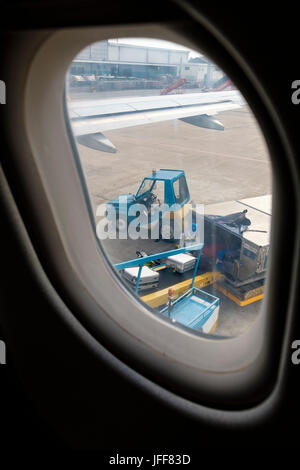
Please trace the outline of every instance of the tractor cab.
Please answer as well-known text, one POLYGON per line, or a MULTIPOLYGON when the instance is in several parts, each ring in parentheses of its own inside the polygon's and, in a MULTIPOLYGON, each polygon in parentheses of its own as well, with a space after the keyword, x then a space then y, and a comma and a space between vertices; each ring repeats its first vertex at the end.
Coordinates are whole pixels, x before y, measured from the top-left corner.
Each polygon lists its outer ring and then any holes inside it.
MULTIPOLYGON (((121 195, 115 199, 108 202, 107 207, 109 214, 109 208, 113 206, 117 217, 117 228, 126 226, 137 217, 134 211, 134 204, 143 205, 143 211, 147 216, 147 226, 150 228, 157 224, 162 225, 162 219, 167 216, 174 222, 176 217, 181 223, 182 215, 182 208, 190 201, 190 196, 184 171, 183 170, 162 169, 158 170, 153 170, 151 175, 144 178, 136 194, 127 194, 121 195)), ((168 237, 161 233, 162 238, 172 238, 172 229, 168 226, 166 231, 171 230, 171 234, 168 237)))
POLYGON ((179 170, 159 169, 161 170, 153 170, 152 175, 145 177, 138 190, 135 196, 136 202, 148 204, 158 203, 160 205, 165 204, 169 206, 178 205, 178 209, 188 202, 190 198, 189 192, 184 172, 185 171, 179 170))

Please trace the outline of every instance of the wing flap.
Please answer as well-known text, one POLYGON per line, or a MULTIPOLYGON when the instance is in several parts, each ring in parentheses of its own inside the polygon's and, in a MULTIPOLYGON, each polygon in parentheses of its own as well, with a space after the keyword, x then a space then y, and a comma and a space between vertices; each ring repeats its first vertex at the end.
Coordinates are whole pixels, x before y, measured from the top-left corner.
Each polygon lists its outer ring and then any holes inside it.
POLYGON ((193 116, 189 116, 184 118, 181 118, 180 120, 189 124, 195 125, 195 126, 209 129, 220 130, 224 131, 224 127, 221 122, 206 114, 202 114, 202 115, 193 116))
POLYGON ((93 149, 102 151, 110 153, 116 153, 117 151, 116 147, 114 146, 110 140, 101 133, 100 132, 98 133, 82 135, 81 135, 77 137, 77 140, 80 144, 93 149))

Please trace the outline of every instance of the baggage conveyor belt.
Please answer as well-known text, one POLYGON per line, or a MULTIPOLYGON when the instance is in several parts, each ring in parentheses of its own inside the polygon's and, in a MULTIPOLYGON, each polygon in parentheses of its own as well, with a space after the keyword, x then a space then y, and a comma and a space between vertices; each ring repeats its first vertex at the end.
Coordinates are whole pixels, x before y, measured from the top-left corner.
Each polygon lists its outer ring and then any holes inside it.
MULTIPOLYGON (((176 272, 171 268, 166 266, 162 259, 162 264, 158 265, 153 269, 160 274, 158 287, 154 287, 143 291, 139 291, 139 296, 143 302, 147 303, 151 307, 156 309, 166 304, 168 300, 168 290, 171 286, 177 298, 190 288, 193 276, 193 270, 182 273, 176 272)), ((229 299, 235 303, 240 307, 244 307, 263 298, 264 294, 263 280, 257 290, 257 285, 252 283, 247 285, 247 295, 245 295, 244 288, 242 293, 241 289, 237 289, 233 292, 222 274, 218 271, 210 271, 207 264, 200 261, 195 278, 194 283, 195 287, 201 289, 214 284, 216 288, 220 291, 229 299)), ((135 287, 123 277, 122 279, 131 291, 135 287)))

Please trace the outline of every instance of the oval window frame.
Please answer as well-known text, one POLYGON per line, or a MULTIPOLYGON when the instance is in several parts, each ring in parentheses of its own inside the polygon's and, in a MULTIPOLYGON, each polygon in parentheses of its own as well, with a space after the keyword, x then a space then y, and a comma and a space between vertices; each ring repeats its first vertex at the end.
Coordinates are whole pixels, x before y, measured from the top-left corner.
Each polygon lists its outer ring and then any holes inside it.
MULTIPOLYGON (((230 402, 233 396, 249 397, 249 390, 256 388, 260 380, 264 380, 264 372, 270 356, 270 343, 262 333, 262 329, 268 327, 266 309, 269 302, 268 288, 264 304, 265 310, 258 318, 260 329, 254 325, 245 336, 223 340, 195 335, 179 329, 155 317, 123 287, 98 245, 91 225, 72 230, 72 205, 76 199, 76 206, 87 223, 86 194, 82 189, 78 164, 74 143, 68 134, 68 124, 65 128, 65 110, 62 102, 64 78, 53 73, 58 63, 64 72, 75 55, 88 44, 116 36, 114 27, 95 28, 71 30, 50 34, 33 58, 26 87, 25 106, 26 129, 34 163, 38 169, 43 188, 47 196, 51 217, 44 213, 40 220, 40 226, 57 270, 57 282, 63 282, 70 298, 79 307, 78 312, 82 312, 80 319, 94 335, 128 361, 159 382, 165 383, 198 401, 201 397, 210 402, 219 401, 230 402), (107 294, 110 286, 114 286, 114 294, 128 315, 135 311, 147 321, 135 322, 136 316, 124 324, 119 312, 110 304, 107 294), (65 200, 60 199, 64 172, 72 171, 72 190, 65 200), (78 248, 87 235, 91 249, 89 260, 82 262, 78 248), (99 285, 90 276, 98 273, 97 267, 98 261, 105 275, 105 281, 101 287, 101 308, 99 301, 99 285), (64 254, 59 260, 55 253, 56 243, 51 236, 52 229, 57 230, 64 254), (55 148, 60 148, 65 158, 61 161, 61 154, 56 156, 56 160, 50 160, 55 148), (64 167, 58 183, 56 170, 58 161, 64 167), (45 76, 42 81, 39 72, 42 64, 46 65, 45 76), (51 130, 46 124, 50 112, 53 117, 51 130), (162 329, 166 332, 163 341, 158 334, 162 329), (46 59, 54 56, 56 51, 55 64, 46 59), (45 88, 50 90, 49 96, 45 96, 45 88), (95 264, 95 249, 99 255, 95 264), (135 330, 137 323, 141 331, 135 330), (194 346, 201 344, 200 350, 194 346), (66 270, 66 261, 70 270, 66 270)), ((179 34, 174 27, 163 25, 133 26, 135 27, 118 27, 118 37, 142 37, 154 37, 179 43, 195 49, 196 45, 179 34)), ((33 184, 31 190, 33 197, 38 197, 37 188, 33 184)), ((271 255, 273 251, 274 239, 272 232, 271 255)))

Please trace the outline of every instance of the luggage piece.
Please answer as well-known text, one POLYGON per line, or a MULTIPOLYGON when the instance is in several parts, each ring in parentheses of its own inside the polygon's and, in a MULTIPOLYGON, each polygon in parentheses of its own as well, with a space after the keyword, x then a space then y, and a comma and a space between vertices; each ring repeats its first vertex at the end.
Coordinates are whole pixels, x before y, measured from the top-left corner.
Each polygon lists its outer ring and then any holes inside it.
POLYGON ((188 271, 194 268, 196 260, 197 259, 193 256, 189 254, 185 253, 182 253, 168 257, 166 261, 166 265, 175 268, 179 273, 183 273, 188 271))
MULTIPOLYGON (((141 272, 140 280, 139 285, 139 290, 143 290, 152 288, 157 286, 159 281, 159 273, 154 271, 147 266, 143 266, 141 272)), ((125 268, 123 271, 123 275, 131 284, 136 285, 139 271, 139 267, 133 267, 129 268, 125 268)))

